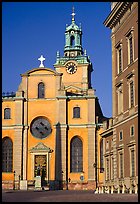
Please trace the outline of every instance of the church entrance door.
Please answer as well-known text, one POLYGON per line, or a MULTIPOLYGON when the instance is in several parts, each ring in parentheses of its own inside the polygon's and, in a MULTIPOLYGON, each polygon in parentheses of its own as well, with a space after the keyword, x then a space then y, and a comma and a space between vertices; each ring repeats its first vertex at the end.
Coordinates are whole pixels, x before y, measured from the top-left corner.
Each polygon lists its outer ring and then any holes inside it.
POLYGON ((47 172, 47 167, 46 169, 47 165, 46 163, 47 159, 46 161, 46 155, 35 155, 35 162, 34 166, 35 164, 34 169, 35 171, 34 172, 35 178, 37 176, 41 176, 41 181, 42 185, 45 185, 45 180, 47 172))

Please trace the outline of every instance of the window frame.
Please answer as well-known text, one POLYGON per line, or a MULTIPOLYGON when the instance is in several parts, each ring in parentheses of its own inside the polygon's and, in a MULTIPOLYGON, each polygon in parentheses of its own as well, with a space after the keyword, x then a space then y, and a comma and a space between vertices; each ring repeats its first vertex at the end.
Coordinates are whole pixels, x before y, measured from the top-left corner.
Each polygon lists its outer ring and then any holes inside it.
POLYGON ((45 97, 45 84, 43 82, 39 82, 38 85, 38 99, 46 98, 45 97), (39 86, 44 85, 41 87, 39 86), (42 89, 43 89, 43 90, 42 91, 42 89))
POLYGON ((7 108, 9 107, 5 108, 4 109, 4 119, 11 119, 11 108, 7 108), (6 112, 7 111, 9 112, 6 112), (6 117, 6 115, 7 115, 7 116, 6 117))
POLYGON ((7 172, 11 173, 13 170, 13 142, 11 138, 7 136, 3 138, 2 139, 2 172, 7 172), (7 143, 9 144, 6 144, 7 143))
POLYGON ((120 179, 124 178, 124 150, 122 150, 118 152, 119 154, 119 162, 118 160, 119 164, 119 177, 120 179), (122 155, 122 156, 121 157, 121 155, 122 155))
POLYGON ((119 141, 123 141, 123 130, 120 130, 119 133, 119 141), (120 138, 120 134, 122 134, 122 138, 120 138))
POLYGON ((76 173, 83 172, 83 143, 79 136, 75 136, 71 139, 70 146, 70 172, 72 173, 76 173), (76 152, 78 153, 76 156, 76 152))
POLYGON ((134 61, 134 28, 133 27, 125 34, 127 42, 128 57, 128 65, 131 65, 134 61), (130 42, 132 42, 132 45, 130 45, 130 42), (132 41, 129 40, 132 39, 132 41), (131 50, 132 47, 132 52, 131 50), (131 55, 132 53, 132 57, 131 55))
POLYGON ((135 129, 134 125, 131 125, 130 128, 130 137, 134 137, 135 133, 135 129), (133 136, 132 133, 132 127, 133 129, 133 136))
POLYGON ((122 82, 118 85, 117 86, 117 101, 118 115, 119 115, 123 113, 123 86, 122 82))
POLYGON ((81 112, 81 108, 79 106, 75 106, 74 108, 73 106, 73 118, 77 118, 75 119, 80 118, 81 112))
POLYGON ((122 43, 119 42, 116 47, 117 53, 117 75, 122 73, 123 69, 123 56, 122 43))

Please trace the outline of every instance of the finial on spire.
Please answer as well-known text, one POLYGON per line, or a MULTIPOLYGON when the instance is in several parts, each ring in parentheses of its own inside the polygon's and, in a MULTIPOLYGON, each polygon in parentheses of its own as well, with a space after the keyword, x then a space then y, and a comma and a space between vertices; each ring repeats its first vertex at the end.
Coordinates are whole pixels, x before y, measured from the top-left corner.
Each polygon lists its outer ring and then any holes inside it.
POLYGON ((72 23, 76 21, 75 20, 74 15, 75 17, 74 9, 74 5, 72 9, 72 15, 71 13, 72 17, 72 23))

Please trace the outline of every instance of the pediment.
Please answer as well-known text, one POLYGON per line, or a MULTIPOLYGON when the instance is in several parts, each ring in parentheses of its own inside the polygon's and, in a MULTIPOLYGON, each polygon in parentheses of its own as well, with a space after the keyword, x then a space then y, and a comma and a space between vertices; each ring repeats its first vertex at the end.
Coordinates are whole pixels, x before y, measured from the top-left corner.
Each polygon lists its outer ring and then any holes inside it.
POLYGON ((70 91, 75 92, 81 92, 82 89, 78 87, 71 85, 70 86, 66 86, 65 88, 65 92, 66 91, 72 92, 70 91))
POLYGON ((44 144, 45 143, 39 142, 38 144, 30 149, 30 152, 43 152, 41 151, 45 152, 43 151, 47 152, 50 152, 51 149, 44 144))
POLYGON ((53 70, 49 68, 35 68, 31 70, 30 70, 23 74, 20 75, 23 76, 27 76, 31 75, 29 76, 33 75, 46 74, 58 76, 62 75, 62 73, 59 73, 54 70, 53 70))

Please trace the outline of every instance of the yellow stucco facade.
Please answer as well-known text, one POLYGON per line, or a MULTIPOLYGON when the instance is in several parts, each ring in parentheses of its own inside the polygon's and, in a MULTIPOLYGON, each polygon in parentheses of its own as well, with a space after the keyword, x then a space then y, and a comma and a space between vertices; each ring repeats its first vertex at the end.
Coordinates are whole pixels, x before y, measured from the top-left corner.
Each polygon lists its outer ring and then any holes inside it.
POLYGON ((47 68, 42 64, 38 67, 30 70, 21 75, 21 82, 15 95, 13 96, 6 96, 2 98, 2 118, 3 158, 2 171, 3 188, 8 188, 8 180, 10 189, 12 181, 14 181, 14 188, 28 189, 31 185, 35 188, 36 177, 41 176, 43 188, 48 187, 51 189, 96 189, 97 179, 103 180, 103 173, 96 178, 94 164, 98 159, 100 138, 98 133, 97 126, 103 126, 100 122, 96 123, 96 117, 98 116, 100 120, 104 117, 101 110, 95 91, 91 85, 91 79, 92 65, 86 53, 83 54, 81 43, 78 39, 81 38, 81 30, 76 25, 74 20, 72 20, 72 28, 70 25, 66 30, 66 35, 75 37, 75 45, 73 48, 67 38, 63 56, 61 59, 58 53, 54 69, 47 68), (95 141, 98 134, 97 141, 95 141), (77 45, 79 42, 79 48, 77 45))

